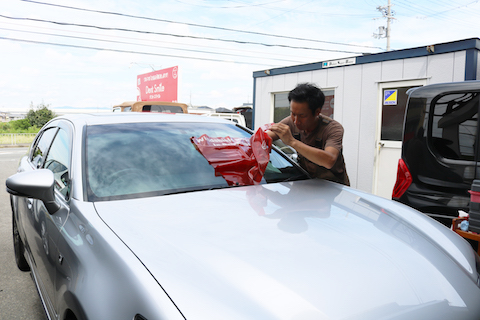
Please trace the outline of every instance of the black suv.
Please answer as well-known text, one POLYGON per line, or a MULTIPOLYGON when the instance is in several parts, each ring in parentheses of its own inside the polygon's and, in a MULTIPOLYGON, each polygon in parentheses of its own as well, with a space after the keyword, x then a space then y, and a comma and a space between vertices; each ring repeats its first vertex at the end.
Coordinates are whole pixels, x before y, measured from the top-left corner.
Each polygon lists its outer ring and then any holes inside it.
POLYGON ((466 82, 436 84, 410 89, 404 124, 402 155, 398 165, 397 180, 393 191, 392 198, 417 209, 450 227, 453 218, 458 217, 460 209, 468 213, 470 196, 468 192, 474 179, 480 179, 480 157, 478 121, 480 90, 480 81, 464 81, 466 82))

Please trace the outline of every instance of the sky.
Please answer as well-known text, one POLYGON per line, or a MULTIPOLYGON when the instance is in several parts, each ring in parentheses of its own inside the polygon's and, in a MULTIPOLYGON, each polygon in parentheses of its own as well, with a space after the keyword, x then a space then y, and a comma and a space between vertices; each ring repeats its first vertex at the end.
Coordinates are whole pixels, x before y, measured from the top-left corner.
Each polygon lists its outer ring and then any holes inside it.
MULTIPOLYGON (((57 112, 76 110, 96 112, 111 111, 112 107, 125 101, 137 100, 136 75, 177 66, 179 71, 179 86, 178 101, 196 106, 223 107, 231 109, 253 101, 253 72, 268 69, 358 56, 364 53, 381 53, 387 50, 387 39, 374 37, 381 27, 387 27, 386 9, 389 0, 166 0, 0 0, 0 112, 22 112, 44 105, 57 112)), ((480 38, 480 2, 471 0, 391 0, 390 49, 397 50, 472 38, 480 38)))

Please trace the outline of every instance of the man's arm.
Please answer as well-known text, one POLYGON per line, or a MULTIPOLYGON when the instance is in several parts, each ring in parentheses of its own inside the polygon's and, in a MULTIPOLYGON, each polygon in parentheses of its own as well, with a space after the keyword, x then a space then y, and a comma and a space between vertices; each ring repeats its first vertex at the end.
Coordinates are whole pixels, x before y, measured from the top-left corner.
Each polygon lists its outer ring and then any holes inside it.
POLYGON ((272 125, 267 133, 273 140, 277 140, 274 137, 281 139, 285 144, 290 146, 295 149, 298 153, 307 159, 316 164, 324 167, 328 169, 331 169, 335 163, 339 155, 339 150, 334 147, 326 147, 325 150, 320 149, 307 145, 300 141, 294 138, 288 125, 281 123, 277 123, 272 125))
POLYGON ((279 136, 275 133, 269 129, 269 130, 266 131, 266 132, 270 137, 273 141, 278 140, 279 138, 279 136))

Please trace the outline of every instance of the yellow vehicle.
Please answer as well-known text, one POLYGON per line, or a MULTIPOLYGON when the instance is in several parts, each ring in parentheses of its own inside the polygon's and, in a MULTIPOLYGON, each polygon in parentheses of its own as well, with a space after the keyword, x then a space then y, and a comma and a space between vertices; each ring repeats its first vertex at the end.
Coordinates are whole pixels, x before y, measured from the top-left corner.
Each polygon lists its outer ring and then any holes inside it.
POLYGON ((182 103, 169 102, 157 101, 128 101, 121 104, 113 106, 113 112, 153 112, 176 113, 188 113, 187 105, 182 103))

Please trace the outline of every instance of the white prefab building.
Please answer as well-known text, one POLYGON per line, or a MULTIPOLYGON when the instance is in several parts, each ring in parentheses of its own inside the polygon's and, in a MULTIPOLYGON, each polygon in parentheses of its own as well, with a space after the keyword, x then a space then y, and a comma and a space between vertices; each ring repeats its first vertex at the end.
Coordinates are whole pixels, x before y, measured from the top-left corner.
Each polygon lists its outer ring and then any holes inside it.
POLYGON ((409 88, 435 83, 450 82, 480 79, 480 39, 476 38, 453 42, 336 60, 258 71, 253 73, 254 83, 254 129, 266 123, 277 122, 289 114, 287 95, 298 83, 307 82, 315 83, 322 88, 326 96, 326 101, 322 113, 329 115, 342 124, 345 130, 343 145, 343 149, 347 170, 352 187, 390 198, 395 181, 398 162, 400 157, 404 114, 407 97, 406 92, 409 88))

